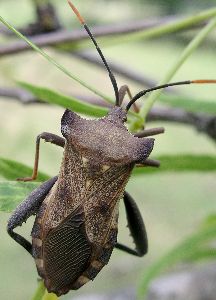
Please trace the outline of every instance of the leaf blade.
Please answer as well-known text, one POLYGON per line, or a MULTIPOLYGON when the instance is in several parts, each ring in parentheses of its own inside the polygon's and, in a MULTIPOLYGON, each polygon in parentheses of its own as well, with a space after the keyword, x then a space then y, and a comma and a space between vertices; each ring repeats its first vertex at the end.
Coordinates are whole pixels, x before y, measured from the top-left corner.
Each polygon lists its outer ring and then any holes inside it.
POLYGON ((28 91, 29 91, 35 96, 41 100, 42 100, 51 104, 53 104, 61 106, 72 110, 75 112, 86 115, 96 117, 102 117, 107 114, 108 110, 107 108, 102 107, 83 102, 73 97, 66 96, 64 95, 47 88, 43 87, 36 86, 28 83, 22 82, 18 82, 19 85, 28 91))
POLYGON ((188 97, 189 98, 185 98, 173 95, 174 96, 166 95, 167 96, 161 95, 159 99, 157 100, 162 103, 172 107, 176 107, 181 108, 189 112, 197 112, 201 113, 201 112, 214 115, 216 114, 216 100, 215 102, 206 100, 202 101, 200 100, 196 100, 192 98, 188 97))
POLYGON ((160 161, 161 164, 159 168, 142 167, 138 167, 134 169, 133 174, 135 175, 150 174, 152 173, 171 172, 215 172, 216 170, 216 160, 215 156, 207 155, 194 155, 187 154, 183 155, 162 155, 156 158, 160 161))
MULTIPOLYGON (((11 160, 0 157, 0 176, 8 180, 16 180, 17 178, 21 178, 31 176, 32 172, 32 168, 27 166, 26 165, 13 160, 11 160)), ((40 181, 44 181, 50 178, 51 177, 46 174, 41 172, 38 172, 38 175, 37 180, 40 181)))
POLYGON ((21 201, 25 199, 28 194, 34 189, 38 187, 41 184, 38 182, 20 182, 12 181, 3 182, 5 181, 0 181, 0 211, 5 212, 10 212, 14 210, 21 201))

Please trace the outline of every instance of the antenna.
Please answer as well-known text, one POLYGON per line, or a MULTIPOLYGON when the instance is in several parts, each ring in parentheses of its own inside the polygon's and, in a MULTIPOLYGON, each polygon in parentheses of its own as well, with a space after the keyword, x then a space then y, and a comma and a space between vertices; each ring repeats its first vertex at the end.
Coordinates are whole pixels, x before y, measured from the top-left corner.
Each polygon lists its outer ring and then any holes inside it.
POLYGON ((197 80, 192 80, 182 81, 171 83, 161 85, 151 88, 141 91, 133 97, 129 103, 128 103, 126 107, 126 111, 128 111, 134 102, 136 101, 146 94, 152 91, 161 89, 166 88, 172 86, 182 85, 193 84, 209 84, 207 83, 213 84, 211 83, 216 84, 216 80, 206 79, 201 79, 197 80))
POLYGON ((81 15, 77 9, 72 3, 70 0, 68 0, 68 4, 69 4, 73 11, 76 15, 78 19, 85 29, 95 46, 97 51, 99 54, 109 74, 110 79, 115 93, 116 102, 116 106, 120 106, 119 96, 118 87, 116 80, 105 58, 93 35, 91 32, 84 19, 81 15))

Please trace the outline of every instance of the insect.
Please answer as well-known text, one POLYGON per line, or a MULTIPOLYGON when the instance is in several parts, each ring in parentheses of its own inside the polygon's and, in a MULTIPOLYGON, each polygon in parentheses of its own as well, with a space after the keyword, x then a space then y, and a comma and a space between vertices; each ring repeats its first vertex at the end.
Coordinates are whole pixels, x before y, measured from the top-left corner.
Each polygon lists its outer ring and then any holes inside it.
POLYGON ((163 128, 156 128, 149 130, 144 130, 136 134, 130 134, 125 125, 128 111, 135 102, 148 92, 173 85, 180 85, 194 83, 211 83, 216 81, 212 80, 205 80, 185 81, 158 86, 141 92, 132 97, 130 91, 127 86, 123 86, 119 89, 115 78, 103 54, 86 23, 73 4, 69 1, 71 7, 84 27, 94 44, 107 70, 114 89, 116 101, 115 105, 105 117, 95 120, 87 120, 67 109, 64 113, 61 120, 61 130, 63 137, 45 132, 37 136, 35 162, 32 177, 23 178, 18 180, 28 181, 36 179, 38 170, 40 139, 64 148, 64 154, 59 174, 45 182, 28 196, 16 209, 9 220, 7 229, 10 236, 30 253, 35 260, 38 272, 44 281, 45 285, 49 292, 53 292, 59 296, 69 291, 78 289, 90 280, 93 280, 109 260, 114 247, 136 256, 142 256, 147 253, 148 245, 147 236, 143 220, 136 204, 132 197, 124 190, 133 169, 136 165, 160 166, 158 162, 148 158, 152 151, 155 139, 147 137, 164 132, 163 128), (118 222, 118 212, 119 202, 122 197, 125 205, 128 226, 135 243, 135 250, 117 242, 118 222), (31 235, 32 244, 13 230, 20 226, 32 215, 36 215, 31 235), (122 102, 127 92, 130 100, 125 109, 122 106, 122 102))

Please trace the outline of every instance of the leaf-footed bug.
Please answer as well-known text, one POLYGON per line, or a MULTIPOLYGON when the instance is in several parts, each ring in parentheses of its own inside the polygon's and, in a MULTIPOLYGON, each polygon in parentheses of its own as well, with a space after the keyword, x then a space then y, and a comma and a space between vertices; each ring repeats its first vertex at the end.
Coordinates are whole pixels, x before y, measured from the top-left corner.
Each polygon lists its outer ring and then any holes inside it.
POLYGON ((35 260, 38 272, 44 281, 45 285, 49 292, 53 292, 59 296, 66 293, 70 290, 78 289, 90 280, 94 279, 100 271, 108 262, 114 247, 137 256, 142 256, 147 253, 148 245, 146 231, 140 212, 133 198, 125 191, 125 187, 132 171, 136 165, 147 166, 159 166, 158 162, 148 158, 153 148, 154 139, 146 137, 164 132, 164 128, 157 128, 143 131, 133 135, 129 132, 124 124, 127 118, 127 112, 136 101, 148 92, 170 86, 197 83, 216 83, 216 80, 204 80, 184 81, 162 85, 139 92, 133 98, 128 87, 124 85, 119 89, 115 78, 110 69, 108 64, 90 30, 82 17, 73 4, 69 1, 71 7, 93 42, 107 70, 114 89, 116 101, 115 105, 105 117, 95 120, 87 120, 82 118, 75 113, 67 109, 64 113, 61 122, 61 130, 64 138, 45 132, 37 136, 35 162, 32 177, 19 179, 25 181, 36 180, 38 168, 40 139, 42 139, 64 148, 64 154, 59 174, 44 183, 30 194, 17 208, 9 219, 7 229, 10 236, 30 253, 35 260), (125 204, 128 226, 135 243, 135 250, 117 242, 118 220, 118 212, 119 202, 122 197, 125 204), (37 215, 32 231, 32 243, 13 231, 17 226, 21 226, 31 215, 37 215), (130 100, 125 109, 121 106, 126 93, 128 93, 130 100))

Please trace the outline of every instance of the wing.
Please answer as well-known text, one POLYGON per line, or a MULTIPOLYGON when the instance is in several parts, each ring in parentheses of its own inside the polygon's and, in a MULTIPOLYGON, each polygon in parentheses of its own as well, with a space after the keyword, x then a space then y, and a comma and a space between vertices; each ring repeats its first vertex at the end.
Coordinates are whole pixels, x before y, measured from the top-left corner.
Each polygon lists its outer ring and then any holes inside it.
POLYGON ((45 285, 49 292, 54 292, 59 296, 66 293, 71 289, 72 285, 79 277, 88 266, 90 261, 92 250, 91 244, 89 242, 85 233, 84 218, 84 214, 81 208, 79 208, 70 215, 61 223, 61 224, 47 234, 46 238, 38 246, 38 238, 33 238, 34 257, 35 259, 39 275, 44 279, 45 285))

